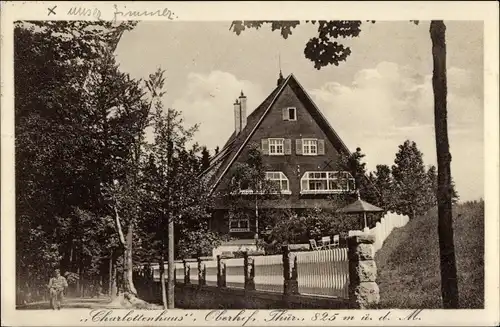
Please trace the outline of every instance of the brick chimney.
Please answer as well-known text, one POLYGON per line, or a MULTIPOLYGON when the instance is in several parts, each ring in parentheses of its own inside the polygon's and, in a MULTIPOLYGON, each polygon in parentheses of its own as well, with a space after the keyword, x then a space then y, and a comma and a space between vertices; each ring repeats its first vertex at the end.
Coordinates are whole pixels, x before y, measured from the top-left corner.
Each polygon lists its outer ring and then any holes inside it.
POLYGON ((282 72, 280 68, 279 78, 278 76, 277 82, 277 86, 280 86, 284 81, 285 80, 282 74, 282 72))
POLYGON ((246 125, 247 121, 247 98, 244 94, 242 90, 241 93, 239 97, 240 105, 240 120, 241 122, 240 127, 240 131, 244 129, 246 125))
POLYGON ((241 108, 238 100, 237 98, 234 104, 234 112, 235 130, 235 134, 239 134, 241 131, 241 108))

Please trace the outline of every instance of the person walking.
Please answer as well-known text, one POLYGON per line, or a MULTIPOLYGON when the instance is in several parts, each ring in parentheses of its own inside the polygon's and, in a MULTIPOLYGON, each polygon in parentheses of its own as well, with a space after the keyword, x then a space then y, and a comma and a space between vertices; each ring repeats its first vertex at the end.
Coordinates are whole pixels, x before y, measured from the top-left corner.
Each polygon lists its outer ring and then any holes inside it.
POLYGON ((48 285, 50 293, 50 304, 53 310, 57 309, 60 310, 61 308, 61 303, 63 299, 65 289, 69 286, 68 285, 66 278, 61 275, 59 269, 55 269, 54 273, 54 277, 49 280, 49 285, 48 285))

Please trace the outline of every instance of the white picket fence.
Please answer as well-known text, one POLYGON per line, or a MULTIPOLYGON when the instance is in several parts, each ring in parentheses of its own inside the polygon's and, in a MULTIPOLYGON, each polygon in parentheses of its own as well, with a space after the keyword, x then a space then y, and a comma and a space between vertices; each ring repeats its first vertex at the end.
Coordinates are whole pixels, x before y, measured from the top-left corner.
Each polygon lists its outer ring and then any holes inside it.
POLYGON ((408 216, 395 213, 389 212, 381 218, 380 222, 377 222, 374 228, 370 229, 370 233, 375 234, 375 240, 374 247, 376 252, 382 247, 384 242, 393 230, 395 228, 399 228, 404 226, 410 221, 408 216))
POLYGON ((216 259, 211 261, 204 261, 205 267, 205 271, 206 285, 209 286, 217 286, 217 263, 216 259))
POLYGON ((409 218, 407 215, 403 215, 392 212, 387 212, 376 225, 376 226, 370 229, 361 230, 349 231, 349 236, 358 235, 364 233, 370 233, 375 235, 375 240, 374 247, 376 252, 382 248, 383 244, 394 228, 404 227, 409 222, 409 218))
POLYGON ((226 267, 226 286, 232 288, 244 288, 244 282, 245 280, 243 267, 244 265, 244 258, 234 258, 232 259, 228 259, 224 260, 226 267))
POLYGON ((254 281, 256 290, 274 292, 283 292, 283 282, 284 278, 283 263, 283 259, 282 255, 271 255, 267 256, 258 256, 254 257, 254 262, 255 272, 254 281))
POLYGON ((349 271, 348 266, 347 248, 337 248, 328 250, 301 252, 297 252, 297 264, 298 290, 300 294, 305 294, 319 296, 323 296, 344 298, 348 298, 349 271))

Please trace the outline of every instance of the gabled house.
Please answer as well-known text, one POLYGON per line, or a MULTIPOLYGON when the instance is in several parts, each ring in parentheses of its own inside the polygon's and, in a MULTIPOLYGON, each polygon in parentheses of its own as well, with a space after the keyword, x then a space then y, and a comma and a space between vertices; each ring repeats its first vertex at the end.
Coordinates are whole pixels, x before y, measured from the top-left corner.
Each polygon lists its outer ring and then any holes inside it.
MULTIPOLYGON (((250 146, 257 146, 262 154, 263 162, 268 167, 266 178, 274 182, 281 189, 279 197, 263 200, 259 207, 263 210, 270 208, 288 208, 296 210, 312 208, 332 208, 332 195, 344 196, 353 192, 355 188, 354 180, 350 174, 342 169, 341 158, 350 155, 349 150, 293 74, 284 79, 281 72, 276 87, 263 102, 247 116, 247 99, 243 92, 233 105, 234 113, 235 130, 220 151, 212 160, 208 169, 202 174, 202 178, 207 182, 213 195, 222 194, 230 185, 234 168, 239 162, 245 162, 250 146)), ((234 218, 229 214, 227 205, 222 198, 217 203, 217 208, 210 223, 212 229, 240 239, 253 239, 263 228, 255 218, 252 199, 247 208, 241 207, 242 211, 248 209, 250 213, 247 218, 234 218)), ((247 196, 251 199, 252 190, 242 190, 241 197, 247 196)))

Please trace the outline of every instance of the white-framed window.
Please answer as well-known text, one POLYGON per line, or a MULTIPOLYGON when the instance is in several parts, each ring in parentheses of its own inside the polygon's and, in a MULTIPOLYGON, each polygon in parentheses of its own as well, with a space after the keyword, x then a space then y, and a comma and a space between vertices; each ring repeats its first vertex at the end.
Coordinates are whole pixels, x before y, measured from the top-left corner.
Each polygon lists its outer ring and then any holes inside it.
POLYGON ((296 107, 287 107, 282 109, 284 110, 282 111, 283 115, 283 120, 288 121, 296 121, 297 119, 297 112, 296 107))
POLYGON ((355 190, 355 186, 354 179, 350 173, 345 171, 316 171, 314 172, 305 172, 301 180, 301 194, 326 194, 347 192, 355 190))
POLYGON ((318 153, 318 140, 316 139, 302 139, 302 154, 305 155, 317 155, 318 153))
POLYGON ((266 179, 269 180, 280 193, 285 194, 291 194, 289 186, 289 181, 285 174, 282 172, 278 171, 276 172, 266 172, 266 179))
POLYGON ((250 231, 250 228, 249 219, 230 219, 229 224, 229 231, 232 232, 246 232, 250 231))
POLYGON ((282 138, 270 138, 269 141, 269 155, 284 155, 284 146, 285 140, 282 138))

